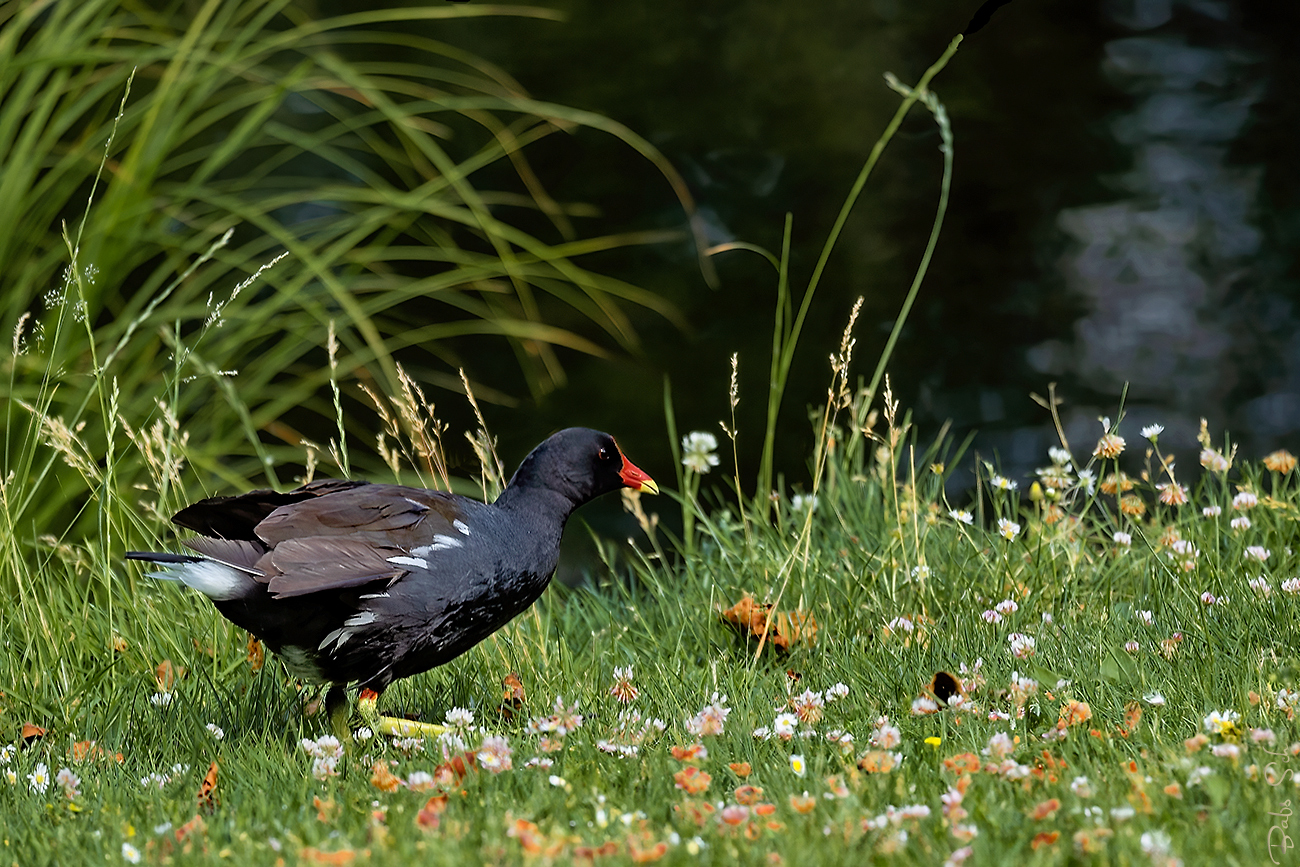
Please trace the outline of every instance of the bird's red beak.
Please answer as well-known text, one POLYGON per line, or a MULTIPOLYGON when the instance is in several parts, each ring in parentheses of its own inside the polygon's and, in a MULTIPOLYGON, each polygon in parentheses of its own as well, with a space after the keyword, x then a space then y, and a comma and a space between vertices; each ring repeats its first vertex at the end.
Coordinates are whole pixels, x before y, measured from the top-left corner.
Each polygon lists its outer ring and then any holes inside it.
POLYGON ((620 476, 626 487, 645 493, 658 494, 659 488, 652 478, 639 468, 632 464, 620 450, 620 455, 623 461, 623 465, 620 476))

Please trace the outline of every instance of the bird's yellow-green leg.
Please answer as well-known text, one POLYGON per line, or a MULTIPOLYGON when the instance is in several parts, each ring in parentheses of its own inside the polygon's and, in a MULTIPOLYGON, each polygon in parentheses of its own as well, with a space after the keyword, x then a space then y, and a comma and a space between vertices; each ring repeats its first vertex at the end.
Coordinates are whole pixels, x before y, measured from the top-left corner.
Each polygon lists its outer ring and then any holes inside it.
POLYGON ((443 725, 413 721, 379 715, 377 711, 378 692, 368 689, 362 689, 358 696, 357 706, 362 718, 370 729, 377 734, 401 737, 436 737, 449 731, 449 727, 443 725))
POLYGON ((345 685, 339 684, 332 684, 327 692, 325 699, 325 707, 331 730, 341 743, 347 743, 351 738, 349 723, 349 710, 345 685))

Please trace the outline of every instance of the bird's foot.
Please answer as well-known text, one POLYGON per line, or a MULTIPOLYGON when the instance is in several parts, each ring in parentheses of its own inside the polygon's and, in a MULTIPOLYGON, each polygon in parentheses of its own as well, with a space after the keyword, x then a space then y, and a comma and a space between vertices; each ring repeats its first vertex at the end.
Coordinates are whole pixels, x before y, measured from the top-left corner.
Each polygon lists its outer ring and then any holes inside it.
POLYGON ((377 711, 378 692, 368 689, 361 689, 357 702, 358 709, 367 726, 376 734, 400 737, 430 737, 434 738, 451 730, 446 725, 427 723, 379 715, 377 711))

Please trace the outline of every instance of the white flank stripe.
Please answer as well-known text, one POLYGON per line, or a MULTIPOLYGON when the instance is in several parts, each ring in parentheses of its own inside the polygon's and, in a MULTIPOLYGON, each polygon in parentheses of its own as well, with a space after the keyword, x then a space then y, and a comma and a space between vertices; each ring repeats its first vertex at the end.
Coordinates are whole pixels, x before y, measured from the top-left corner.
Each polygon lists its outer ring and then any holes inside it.
POLYGON ((453 521, 453 527, 463 535, 467 536, 470 535, 469 527, 463 522, 457 519, 453 521))
POLYGON ((387 558, 387 562, 402 566, 407 566, 415 568, 428 569, 429 566, 428 561, 421 557, 394 556, 394 557, 387 558))

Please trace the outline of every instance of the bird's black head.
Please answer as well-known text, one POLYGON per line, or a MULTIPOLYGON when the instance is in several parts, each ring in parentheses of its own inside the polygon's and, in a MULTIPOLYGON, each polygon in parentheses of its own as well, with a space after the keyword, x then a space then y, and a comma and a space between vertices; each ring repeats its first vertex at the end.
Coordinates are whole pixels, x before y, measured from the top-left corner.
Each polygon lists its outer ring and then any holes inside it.
POLYGON ((658 487, 650 477, 627 459, 609 434, 585 428, 569 428, 556 433, 537 446, 523 461, 511 481, 508 489, 545 488, 560 493, 577 506, 606 493, 625 487, 649 493, 658 493, 658 487))

